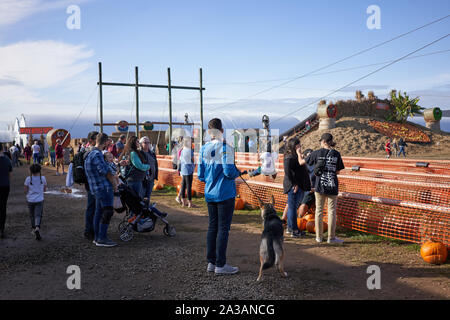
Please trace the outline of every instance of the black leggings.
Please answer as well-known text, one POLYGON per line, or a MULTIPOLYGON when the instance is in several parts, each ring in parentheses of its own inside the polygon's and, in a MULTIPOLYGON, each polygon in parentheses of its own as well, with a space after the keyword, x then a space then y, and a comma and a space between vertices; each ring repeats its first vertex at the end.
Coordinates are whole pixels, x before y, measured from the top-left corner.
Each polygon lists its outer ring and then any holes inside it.
POLYGON ((10 187, 8 186, 0 186, 0 232, 3 232, 6 220, 6 210, 7 202, 10 191, 10 187))
POLYGON ((182 176, 181 191, 180 190, 181 196, 184 200, 186 197, 185 192, 187 188, 187 196, 188 200, 191 200, 192 198, 192 190, 193 174, 189 174, 191 175, 184 175, 182 176))

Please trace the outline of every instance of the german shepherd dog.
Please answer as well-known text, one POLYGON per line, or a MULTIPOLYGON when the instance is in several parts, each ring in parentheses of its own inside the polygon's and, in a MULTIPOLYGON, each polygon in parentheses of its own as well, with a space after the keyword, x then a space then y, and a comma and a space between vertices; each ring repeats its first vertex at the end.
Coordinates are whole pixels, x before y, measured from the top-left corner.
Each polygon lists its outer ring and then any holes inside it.
POLYGON ((263 270, 270 268, 275 264, 282 277, 287 277, 287 274, 284 270, 283 261, 284 257, 283 242, 284 238, 283 236, 284 230, 282 220, 278 217, 275 209, 274 208, 274 198, 272 195, 272 200, 270 204, 262 204, 261 209, 261 215, 264 225, 260 247, 260 269, 257 281, 262 280, 263 270))

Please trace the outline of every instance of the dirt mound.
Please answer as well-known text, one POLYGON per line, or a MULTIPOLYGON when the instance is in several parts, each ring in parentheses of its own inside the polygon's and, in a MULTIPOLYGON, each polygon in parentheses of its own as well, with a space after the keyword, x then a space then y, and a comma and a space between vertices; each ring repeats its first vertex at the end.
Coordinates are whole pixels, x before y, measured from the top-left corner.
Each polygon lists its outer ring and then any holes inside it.
MULTIPOLYGON (((301 138, 302 148, 304 150, 310 148, 314 150, 320 148, 319 138, 325 132, 330 132, 333 136, 337 144, 336 149, 344 156, 385 156, 384 147, 387 137, 377 132, 370 126, 369 121, 375 119, 368 117, 343 117, 336 121, 336 128, 328 130, 328 131, 315 129, 301 138)), ((425 127, 409 122, 408 123, 418 128, 430 137, 431 143, 415 143, 409 142, 406 151, 408 157, 427 158, 437 158, 450 159, 450 133, 443 132, 439 133, 435 133, 425 127)))

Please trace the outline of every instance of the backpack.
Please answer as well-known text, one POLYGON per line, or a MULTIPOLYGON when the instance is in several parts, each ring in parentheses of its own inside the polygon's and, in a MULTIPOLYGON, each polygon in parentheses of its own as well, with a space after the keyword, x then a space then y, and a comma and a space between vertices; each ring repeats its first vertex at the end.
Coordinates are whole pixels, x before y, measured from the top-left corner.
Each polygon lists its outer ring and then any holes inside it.
POLYGON ((325 168, 326 160, 331 150, 329 150, 326 155, 324 159, 322 160, 323 159, 318 160, 315 166, 313 171, 315 176, 319 177, 322 175, 325 168))
POLYGON ((88 182, 87 179, 84 166, 84 162, 86 153, 86 151, 81 151, 83 152, 78 152, 73 158, 73 181, 76 183, 82 184, 86 184, 88 182))

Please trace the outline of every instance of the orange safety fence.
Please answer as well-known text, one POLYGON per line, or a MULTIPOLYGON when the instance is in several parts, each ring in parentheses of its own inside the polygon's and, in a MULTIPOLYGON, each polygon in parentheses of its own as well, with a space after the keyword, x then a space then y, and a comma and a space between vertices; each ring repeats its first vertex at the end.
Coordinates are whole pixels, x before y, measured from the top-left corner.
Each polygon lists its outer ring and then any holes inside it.
POLYGON ((340 175, 348 175, 357 177, 361 177, 380 178, 387 179, 393 181, 407 181, 418 182, 431 183, 450 184, 450 175, 442 175, 421 173, 417 173, 399 172, 387 170, 374 169, 370 169, 360 168, 359 171, 353 171, 350 167, 340 171, 340 175))
MULTIPOLYGON (((371 168, 374 164, 380 163, 384 164, 390 160, 380 159, 344 158, 344 164, 348 167, 339 174, 339 193, 337 207, 337 224, 342 227, 387 237, 418 243, 430 239, 440 241, 450 247, 450 169, 445 169, 446 161, 431 161, 429 166, 440 166, 441 173, 426 173, 425 168, 414 168, 416 160, 410 160, 402 166, 400 161, 393 162, 389 169, 371 168), (351 172, 351 162, 357 162, 367 167, 357 172, 351 172), (419 169, 413 172, 405 172, 405 168, 419 169)), ((275 199, 275 209, 282 212, 287 202, 287 195, 283 193, 282 183, 284 176, 282 161, 278 159, 278 174, 276 180, 262 175, 246 180, 255 193, 264 201, 270 201, 272 194, 275 199)), ((175 186, 181 182, 181 178, 172 167, 172 156, 158 156, 159 172, 160 183, 175 186)), ((237 193, 249 205, 255 208, 259 206, 259 202, 251 190, 238 178, 236 182, 237 193)), ((236 165, 241 170, 247 170, 255 168, 259 165, 256 155, 237 154, 236 165)), ((204 183, 199 181, 194 172, 193 189, 199 194, 204 194, 204 183)))
POLYGON ((381 197, 398 200, 411 201, 427 205, 444 206, 450 207, 450 184, 443 184, 403 181, 393 181, 385 179, 364 177, 357 177, 345 175, 339 175, 339 191, 344 192, 357 193, 377 197, 381 197))

